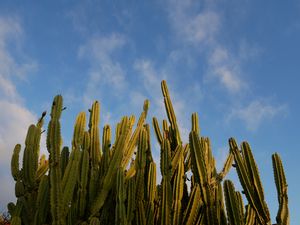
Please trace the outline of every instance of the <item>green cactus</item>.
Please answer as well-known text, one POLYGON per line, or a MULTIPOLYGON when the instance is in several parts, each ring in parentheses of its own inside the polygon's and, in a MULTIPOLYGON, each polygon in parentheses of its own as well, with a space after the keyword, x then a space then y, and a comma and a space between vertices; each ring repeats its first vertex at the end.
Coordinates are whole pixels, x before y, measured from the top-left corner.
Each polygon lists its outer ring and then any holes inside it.
MULTIPOLYGON (((188 143, 183 143, 166 82, 162 81, 161 86, 168 120, 163 120, 161 129, 157 119, 153 117, 153 127, 160 149, 160 169, 162 178, 160 184, 157 183, 157 168, 152 156, 150 126, 145 123, 149 105, 148 99, 144 103, 143 110, 135 126, 135 116, 125 117, 116 125, 114 140, 112 140, 112 131, 110 125, 103 126, 102 145, 100 147, 99 117, 100 105, 96 100, 91 107, 88 127, 86 131, 86 116, 84 112, 79 113, 75 122, 71 149, 63 147, 60 128, 60 119, 63 108, 63 98, 59 95, 55 97, 52 105, 51 116, 47 131, 47 148, 49 153, 49 159, 44 155, 40 156, 40 147, 41 131, 46 113, 44 112, 36 125, 31 125, 28 130, 23 154, 22 165, 18 164, 22 145, 17 144, 13 150, 11 162, 11 173, 15 183, 16 203, 8 203, 8 210, 12 217, 11 224, 30 225, 48 224, 57 225, 89 224, 98 225, 102 224, 111 225, 115 224, 134 225, 200 225, 204 224, 209 225, 270 225, 271 221, 264 194, 257 166, 248 143, 242 142, 240 150, 234 139, 229 139, 229 152, 221 172, 217 171, 209 138, 200 136, 200 130, 198 114, 193 112, 191 119, 191 130, 188 143), (241 194, 236 191, 232 182, 224 179, 231 168, 233 161, 248 203, 244 206, 241 194)), ((289 225, 289 215, 287 189, 287 184, 281 160, 276 152, 272 157, 275 182, 277 190, 279 207, 276 219, 278 225, 289 225)))
POLYGON ((276 219, 278 225, 288 225, 290 224, 289 213, 288 205, 287 184, 283 167, 282 162, 280 156, 276 153, 272 155, 272 159, 274 175, 277 192, 279 207, 276 219))
POLYGON ((230 149, 233 153, 236 164, 236 167, 239 178, 247 199, 252 208, 255 210, 257 219, 258 219, 260 224, 269 224, 271 223, 268 209, 264 199, 263 189, 261 183, 258 172, 258 169, 253 157, 252 152, 248 144, 244 142, 242 145, 242 149, 240 152, 234 138, 229 139, 230 149))
POLYGON ((109 192, 112 187, 113 183, 114 180, 112 178, 116 176, 117 168, 120 164, 122 160, 125 142, 126 138, 129 136, 130 132, 129 133, 130 125, 130 121, 128 117, 124 117, 122 120, 120 127, 120 132, 119 137, 116 141, 114 152, 105 176, 101 185, 100 191, 97 195, 91 207, 91 215, 94 216, 103 206, 109 192))
POLYGON ((34 223, 34 225, 45 224, 48 216, 49 210, 49 187, 50 189, 49 182, 49 177, 46 175, 44 175, 41 180, 38 191, 37 200, 37 210, 35 214, 34 223))
POLYGON ((19 160, 19 154, 21 150, 21 145, 19 144, 17 144, 14 149, 11 161, 11 172, 14 179, 16 182, 20 177, 19 160))
POLYGON ((119 167, 117 174, 117 183, 116 187, 117 191, 116 195, 117 195, 116 209, 116 213, 115 224, 126 225, 127 225, 127 218, 125 205, 126 195, 125 183, 124 176, 124 172, 121 167, 120 169, 119 167))
POLYGON ((241 195, 239 192, 235 191, 234 184, 229 180, 225 180, 224 183, 224 191, 226 203, 226 207, 227 211, 228 221, 230 225, 243 225, 244 223, 243 205, 241 195))
POLYGON ((89 130, 91 141, 90 152, 90 156, 94 167, 97 167, 101 157, 100 140, 99 124, 100 110, 100 105, 98 101, 95 101, 93 104, 91 109, 90 112, 89 130))
POLYGON ((51 119, 48 126, 47 139, 47 148, 50 154, 49 156, 50 164, 49 162, 50 176, 50 191, 51 213, 53 222, 51 223, 54 225, 59 225, 63 224, 62 217, 62 191, 61 180, 60 157, 60 150, 62 141, 60 127, 60 123, 59 121, 63 107, 63 100, 61 95, 57 95, 54 99, 52 106, 51 115, 51 119))

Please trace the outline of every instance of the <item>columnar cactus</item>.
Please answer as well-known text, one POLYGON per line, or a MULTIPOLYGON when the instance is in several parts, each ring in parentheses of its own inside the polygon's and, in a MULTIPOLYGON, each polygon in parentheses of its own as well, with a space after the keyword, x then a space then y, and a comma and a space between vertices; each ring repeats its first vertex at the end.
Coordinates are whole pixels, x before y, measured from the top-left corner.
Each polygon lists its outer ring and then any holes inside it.
MULTIPOLYGON (((161 128, 157 118, 153 118, 153 127, 160 149, 160 162, 161 182, 157 183, 157 168, 152 156, 150 126, 145 123, 149 105, 148 99, 144 103, 143 110, 135 126, 135 116, 124 116, 116 126, 114 140, 112 140, 112 131, 110 125, 104 125, 100 144, 100 103, 95 100, 90 110, 88 127, 86 127, 86 112, 79 113, 75 122, 71 148, 62 145, 60 119, 63 109, 63 98, 59 95, 55 97, 52 105, 51 116, 47 131, 47 148, 49 152, 49 161, 45 155, 40 156, 40 142, 45 112, 35 125, 31 125, 27 133, 23 155, 22 165, 18 165, 21 145, 17 144, 12 154, 11 171, 15 184, 16 204, 8 203, 8 210, 12 217, 11 225, 39 225, 43 224, 62 225, 72 225, 76 224, 87 225, 113 224, 134 225, 199 225, 203 224, 210 225, 270 225, 271 221, 257 167, 249 143, 243 142, 240 149, 233 138, 229 140, 229 153, 221 171, 217 172, 209 138, 201 137, 198 114, 193 112, 191 119, 191 130, 188 143, 183 143, 176 117, 166 82, 162 81, 161 86, 168 120, 163 120, 161 128), (248 203, 244 206, 241 193, 235 190, 233 183, 229 180, 222 181, 234 164, 248 203)), ((289 218, 287 184, 281 160, 276 152, 272 157, 275 182, 278 194, 279 209, 276 219, 278 225, 289 225, 289 218)))

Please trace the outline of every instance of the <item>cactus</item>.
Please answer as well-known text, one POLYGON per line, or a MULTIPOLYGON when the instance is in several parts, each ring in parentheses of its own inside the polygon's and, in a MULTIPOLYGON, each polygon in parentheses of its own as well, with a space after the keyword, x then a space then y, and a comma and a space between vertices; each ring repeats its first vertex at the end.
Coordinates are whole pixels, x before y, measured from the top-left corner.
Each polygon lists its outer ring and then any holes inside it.
POLYGON ((97 166, 100 161, 101 155, 100 147, 100 143, 99 136, 100 138, 99 129, 99 118, 100 114, 99 113, 100 109, 100 105, 98 101, 95 101, 90 111, 89 131, 91 140, 90 152, 90 156, 94 167, 97 166))
POLYGON ((273 168, 275 181, 277 191, 279 207, 276 219, 278 225, 289 225, 290 221, 289 216, 288 201, 287 188, 287 184, 284 171, 283 168, 282 162, 279 155, 276 153, 272 155, 273 168))
POLYGON ((236 192, 234 186, 234 184, 229 180, 225 180, 224 183, 224 191, 225 195, 226 205, 228 220, 229 224, 234 225, 242 225, 244 224, 243 205, 241 196, 240 192, 236 192))
MULTIPOLYGON (((40 156, 40 147, 41 131, 46 113, 44 112, 36 125, 30 125, 27 133, 21 166, 19 162, 21 145, 17 144, 13 150, 11 162, 11 173, 15 183, 16 203, 9 203, 8 208, 11 218, 11 224, 30 225, 49 224, 58 225, 89 224, 98 225, 102 224, 145 225, 196 225, 200 224, 215 225, 270 225, 271 221, 256 163, 248 142, 242 142, 240 149, 234 139, 229 139, 229 152, 221 171, 217 171, 209 138, 201 136, 198 114, 193 112, 191 119, 191 130, 188 143, 183 143, 168 88, 164 80, 161 85, 168 120, 163 120, 161 128, 157 119, 153 117, 153 127, 160 149, 160 162, 161 182, 157 184, 157 168, 152 156, 150 126, 145 123, 149 105, 148 99, 144 103, 143 110, 135 126, 135 116, 124 116, 116 126, 114 140, 112 140, 112 131, 110 125, 103 126, 101 146, 99 126, 100 104, 97 100, 91 106, 88 128, 86 128, 86 116, 84 112, 79 113, 75 122, 71 148, 62 145, 60 126, 60 119, 63 108, 63 96, 57 95, 53 101, 47 133, 47 147, 49 154, 49 159, 44 155, 40 156), (233 161, 247 200, 245 206, 240 192, 236 191, 232 182, 224 179, 231 168, 233 161)), ((275 182, 277 188, 279 208, 276 218, 277 224, 289 225, 289 217, 287 184, 281 160, 276 152, 272 157, 275 182)))
POLYGON ((62 140, 61 138, 60 123, 59 121, 63 107, 62 96, 57 95, 54 99, 52 106, 51 115, 51 119, 48 126, 47 139, 47 148, 50 154, 49 157, 50 163, 49 167, 50 171, 50 191, 51 213, 53 222, 51 223, 54 225, 59 225, 63 224, 62 217, 62 190, 61 179, 60 158, 60 151, 62 140))

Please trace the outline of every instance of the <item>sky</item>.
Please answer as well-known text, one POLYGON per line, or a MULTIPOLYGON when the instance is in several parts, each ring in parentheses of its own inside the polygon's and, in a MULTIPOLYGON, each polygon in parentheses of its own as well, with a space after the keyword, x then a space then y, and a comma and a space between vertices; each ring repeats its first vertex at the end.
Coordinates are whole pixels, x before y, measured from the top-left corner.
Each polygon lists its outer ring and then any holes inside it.
MULTIPOLYGON (((291 225, 296 225, 296 221, 300 221, 299 207, 300 197, 299 193, 300 184, 297 172, 300 158, 299 130, 300 122, 299 88, 300 76, 300 1, 198 0, 187 0, 183 1, 167 0, 139 1, 135 0, 121 1, 113 0, 61 1, 22 1, 0 0, 0 206, 0 212, 6 211, 6 203, 14 200, 14 186, 10 171, 10 160, 14 145, 20 143, 24 148, 24 140, 28 126, 36 121, 43 111, 49 111, 53 97, 58 94, 62 94, 66 108, 62 116, 62 128, 64 144, 70 146, 73 126, 77 113, 87 110, 96 99, 101 103, 101 127, 108 123, 113 126, 124 115, 140 115, 144 99, 150 99, 150 107, 147 122, 151 123, 152 116, 158 117, 159 121, 166 118, 160 86, 160 82, 165 79, 168 85, 184 142, 188 140, 188 134, 191 127, 191 113, 198 112, 200 120, 201 135, 210 137, 218 168, 222 166, 228 151, 228 139, 233 136, 240 143, 246 139, 250 144, 258 165, 273 223, 274 224, 278 206, 271 159, 272 153, 278 152, 282 158, 288 183, 289 204, 291 217, 291 225)), ((153 138, 152 143, 154 158, 159 160, 159 150, 157 142, 153 138)), ((240 188, 233 170, 228 176, 240 188)), ((47 153, 46 147, 42 145, 42 152, 47 153)), ((45 133, 42 138, 45 143, 45 133)))

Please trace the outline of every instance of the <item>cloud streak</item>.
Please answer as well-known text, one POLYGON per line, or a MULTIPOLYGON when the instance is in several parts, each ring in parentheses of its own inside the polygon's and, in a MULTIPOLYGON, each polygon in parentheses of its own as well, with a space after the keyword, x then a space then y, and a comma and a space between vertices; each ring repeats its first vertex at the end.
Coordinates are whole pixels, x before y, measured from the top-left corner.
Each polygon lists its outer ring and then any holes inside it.
POLYGON ((276 117, 284 115, 285 117, 286 113, 287 115, 288 109, 287 105, 281 105, 275 106, 263 101, 257 100, 253 100, 249 105, 232 110, 228 117, 229 122, 231 120, 238 119, 245 123, 246 127, 249 131, 256 131, 261 124, 266 121, 269 120, 269 121, 276 117))

